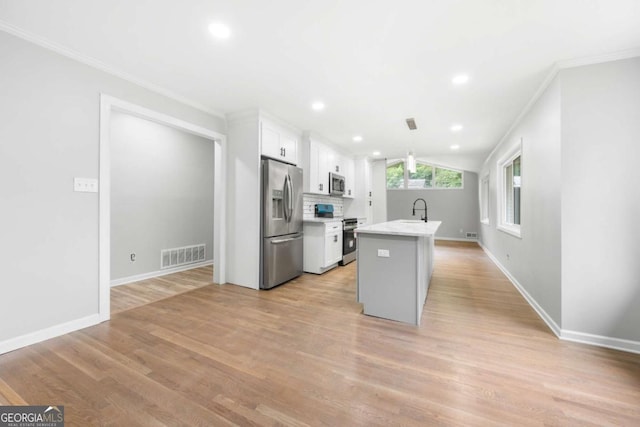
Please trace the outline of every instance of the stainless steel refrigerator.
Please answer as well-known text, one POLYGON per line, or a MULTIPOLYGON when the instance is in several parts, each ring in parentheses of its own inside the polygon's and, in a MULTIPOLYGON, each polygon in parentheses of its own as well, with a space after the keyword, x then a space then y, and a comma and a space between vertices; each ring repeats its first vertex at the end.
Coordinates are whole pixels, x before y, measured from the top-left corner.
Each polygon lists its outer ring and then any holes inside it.
POLYGON ((303 172, 300 168, 273 160, 262 159, 262 190, 261 194, 262 206, 262 243, 260 285, 260 289, 269 289, 303 274, 303 172))

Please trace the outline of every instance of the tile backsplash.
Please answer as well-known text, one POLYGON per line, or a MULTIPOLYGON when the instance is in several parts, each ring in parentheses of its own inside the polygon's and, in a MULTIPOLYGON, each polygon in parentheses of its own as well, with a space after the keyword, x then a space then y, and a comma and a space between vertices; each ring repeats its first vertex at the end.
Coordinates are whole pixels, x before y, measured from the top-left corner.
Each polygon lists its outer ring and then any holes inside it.
POLYGON ((303 219, 313 218, 315 214, 315 204, 332 204, 334 207, 334 217, 343 217, 343 210, 344 206, 342 197, 337 197, 313 194, 303 193, 303 219))

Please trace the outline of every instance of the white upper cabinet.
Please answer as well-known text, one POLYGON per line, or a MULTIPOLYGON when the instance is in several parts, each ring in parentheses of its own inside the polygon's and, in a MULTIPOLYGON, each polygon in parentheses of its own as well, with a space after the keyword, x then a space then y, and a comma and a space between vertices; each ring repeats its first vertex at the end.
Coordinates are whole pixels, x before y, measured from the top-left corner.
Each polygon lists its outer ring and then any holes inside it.
POLYGON ((332 150, 331 155, 331 160, 330 164, 331 172, 344 176, 345 175, 344 168, 345 170, 344 163, 344 156, 338 152, 332 150))
POLYGON ((353 158, 343 154, 334 148, 327 142, 321 138, 313 134, 307 132, 303 137, 301 145, 301 161, 304 172, 304 191, 308 193, 321 194, 329 194, 329 173, 335 173, 345 177, 345 190, 344 197, 355 197, 355 176, 354 172, 355 168, 353 158))
POLYGON ((308 176, 308 179, 305 180, 305 189, 307 192, 319 194, 329 194, 329 152, 328 147, 316 140, 312 139, 309 142, 308 176), (308 183, 308 187, 307 189, 306 183, 308 183))
POLYGON ((261 119, 260 125, 261 155, 266 156, 292 164, 297 164, 297 140, 296 136, 286 129, 268 120, 261 119))

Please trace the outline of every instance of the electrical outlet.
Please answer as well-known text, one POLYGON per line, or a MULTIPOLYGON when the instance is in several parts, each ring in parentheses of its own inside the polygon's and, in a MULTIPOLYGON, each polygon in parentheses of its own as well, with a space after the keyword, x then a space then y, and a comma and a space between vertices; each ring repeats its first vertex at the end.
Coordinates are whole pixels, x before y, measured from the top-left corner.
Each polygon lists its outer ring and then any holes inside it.
POLYGON ((463 234, 463 230, 461 227, 459 230, 460 235, 461 234, 463 234))
POLYGON ((131 253, 130 256, 130 258, 131 262, 135 262, 136 260, 136 255, 135 253, 131 253))
POLYGON ((74 192, 85 192, 98 193, 98 180, 89 178, 74 178, 74 192))
POLYGON ((378 249, 377 253, 378 255, 378 257, 390 257, 390 251, 386 249, 378 249))

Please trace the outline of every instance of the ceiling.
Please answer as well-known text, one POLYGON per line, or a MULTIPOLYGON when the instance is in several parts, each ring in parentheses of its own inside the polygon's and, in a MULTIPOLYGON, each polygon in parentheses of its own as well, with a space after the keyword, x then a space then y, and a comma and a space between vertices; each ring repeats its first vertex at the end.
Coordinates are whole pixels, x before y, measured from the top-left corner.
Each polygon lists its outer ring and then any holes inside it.
POLYGON ((556 61, 603 54, 640 47, 640 0, 448 0, 381 1, 371 0, 252 0, 61 0, 39 1, 0 0, 0 21, 63 46, 223 114, 258 107, 302 129, 312 129, 355 154, 370 154, 377 149, 383 158, 404 157, 410 149, 422 158, 445 159, 445 163, 464 165, 473 170, 504 135, 546 77, 556 61), (214 40, 207 28, 212 21, 221 21, 232 29, 228 40, 214 40), (468 84, 453 86, 451 79, 459 73, 469 74, 468 84), (409 132, 404 119, 414 117, 419 129, 409 132), (311 110, 311 103, 320 100, 327 105, 321 112, 311 110), (450 126, 458 123, 464 126, 460 132, 451 133, 450 126), (354 135, 362 135, 363 142, 353 142, 354 135), (461 147, 455 152, 449 148, 455 144, 461 147))

